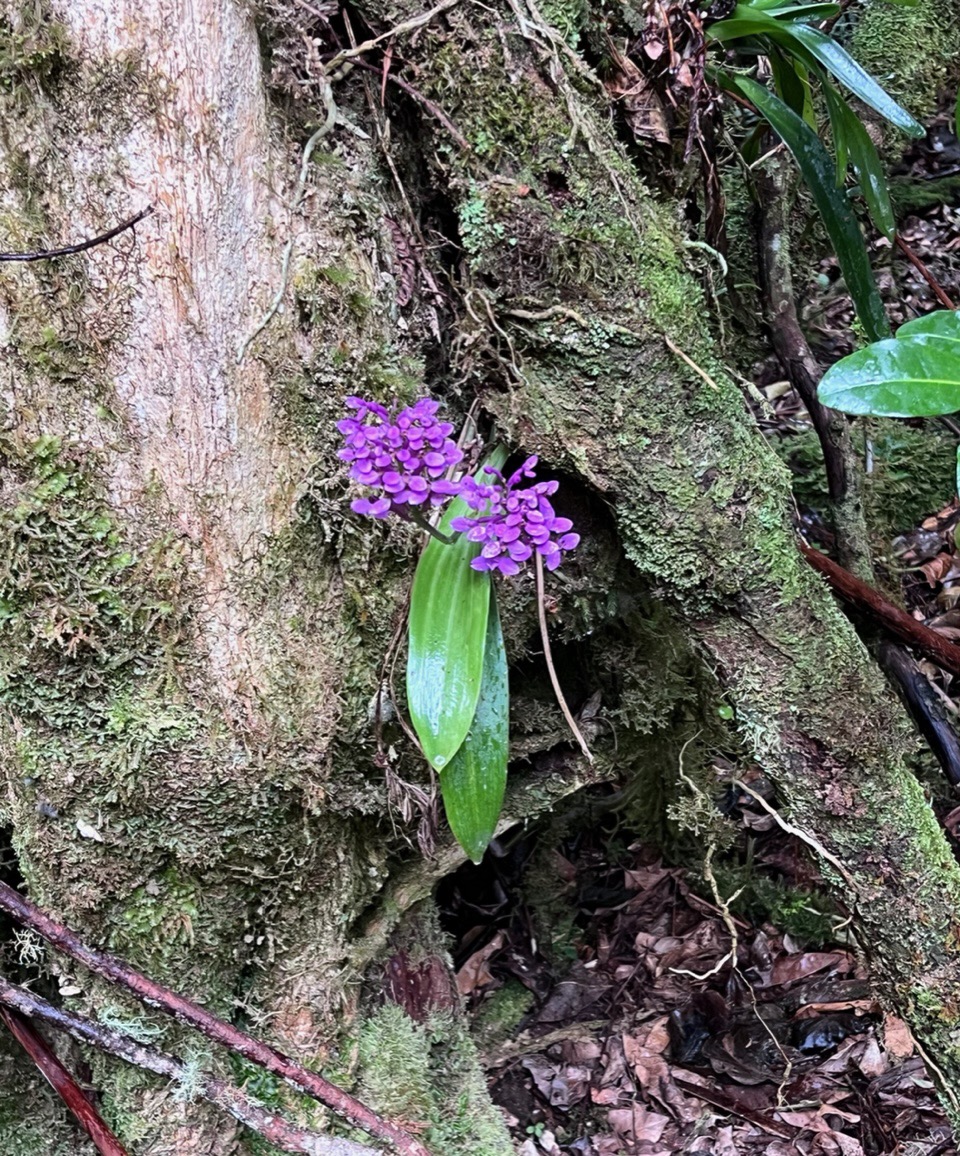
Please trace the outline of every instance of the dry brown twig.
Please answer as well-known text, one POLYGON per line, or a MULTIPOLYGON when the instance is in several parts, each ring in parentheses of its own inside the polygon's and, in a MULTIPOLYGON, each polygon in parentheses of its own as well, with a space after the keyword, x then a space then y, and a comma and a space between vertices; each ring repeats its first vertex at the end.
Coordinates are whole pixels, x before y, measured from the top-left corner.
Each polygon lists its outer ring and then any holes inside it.
POLYGON ((274 1048, 238 1029, 197 1004, 137 971, 121 960, 84 944, 76 934, 6 884, 0 881, 0 906, 20 924, 36 932, 53 946, 104 979, 126 989, 147 1006, 158 1008, 183 1024, 196 1029, 209 1039, 277 1076, 329 1108, 340 1117, 371 1135, 392 1145, 404 1156, 431 1156, 429 1150, 416 1138, 383 1118, 348 1093, 274 1048))
MULTIPOLYGON (((202 1072, 196 1073, 184 1062, 152 1046, 83 1016, 54 1006, 34 993, 0 978, 0 1014, 37 1019, 83 1043, 138 1067, 175 1081, 231 1115, 282 1151, 307 1156, 379 1156, 379 1150, 344 1139, 324 1135, 293 1125, 271 1110, 264 1109, 232 1084, 202 1072)), ((94 1111, 94 1126, 98 1120, 104 1132, 96 1133, 71 1102, 70 1107, 81 1120, 103 1156, 128 1156, 94 1111)))

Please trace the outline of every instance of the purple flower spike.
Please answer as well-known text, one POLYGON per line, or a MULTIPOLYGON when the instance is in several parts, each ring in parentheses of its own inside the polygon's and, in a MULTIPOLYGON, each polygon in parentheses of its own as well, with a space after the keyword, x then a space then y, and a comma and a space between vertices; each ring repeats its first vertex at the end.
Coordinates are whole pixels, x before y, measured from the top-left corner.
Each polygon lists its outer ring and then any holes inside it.
POLYGON ((344 404, 356 414, 340 421, 336 427, 344 437, 344 447, 337 456, 350 465, 350 479, 382 493, 375 500, 361 499, 351 504, 354 512, 382 519, 400 507, 442 504, 458 487, 443 477, 447 470, 461 461, 463 454, 450 438, 454 426, 436 419, 439 403, 426 397, 396 414, 396 405, 390 412, 382 405, 357 397, 347 397, 344 404))
POLYGON ((475 570, 496 570, 505 575, 514 576, 535 551, 541 555, 548 570, 554 570, 561 564, 564 554, 577 546, 580 536, 572 532, 571 520, 557 516, 548 498, 559 488, 556 481, 540 482, 525 488, 517 488, 522 479, 534 479, 538 458, 529 457, 507 480, 493 467, 486 467, 485 472, 497 480, 486 485, 468 477, 461 481, 459 495, 478 515, 454 518, 450 528, 467 533, 469 540, 482 544, 480 555, 470 563, 475 570))

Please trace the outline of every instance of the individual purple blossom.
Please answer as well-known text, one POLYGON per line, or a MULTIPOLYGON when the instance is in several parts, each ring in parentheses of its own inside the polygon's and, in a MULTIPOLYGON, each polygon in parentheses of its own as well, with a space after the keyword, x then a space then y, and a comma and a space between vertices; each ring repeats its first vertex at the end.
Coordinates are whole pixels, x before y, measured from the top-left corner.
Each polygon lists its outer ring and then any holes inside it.
POLYGON ((468 540, 482 544, 480 555, 471 561, 472 568, 483 571, 498 570, 505 575, 515 575, 535 551, 541 555, 547 568, 552 571, 560 565, 564 553, 576 548, 580 536, 573 532, 571 519, 557 516, 548 498, 558 489, 558 481, 539 482, 524 488, 517 486, 522 478, 533 479, 538 458, 532 455, 506 481, 498 470, 487 465, 485 472, 498 480, 486 484, 468 476, 460 481, 459 495, 478 515, 453 518, 450 528, 466 533, 468 540))
POLYGON ((390 412, 381 404, 356 397, 347 397, 344 402, 356 414, 340 421, 337 428, 345 437, 345 447, 337 455, 350 465, 350 478, 362 485, 382 492, 379 497, 358 499, 350 505, 354 512, 383 519, 392 511, 404 513, 403 506, 414 507, 427 503, 438 505, 457 490, 457 485, 443 478, 448 469, 462 461, 463 453, 450 438, 452 423, 437 421, 436 414, 440 404, 426 397, 396 413, 396 405, 390 412))

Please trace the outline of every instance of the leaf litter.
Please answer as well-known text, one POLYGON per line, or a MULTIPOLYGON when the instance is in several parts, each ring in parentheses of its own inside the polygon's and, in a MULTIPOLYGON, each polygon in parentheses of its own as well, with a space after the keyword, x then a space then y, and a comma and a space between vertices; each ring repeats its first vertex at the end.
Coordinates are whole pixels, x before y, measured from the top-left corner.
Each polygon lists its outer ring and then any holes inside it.
MULTIPOLYGON (((493 888, 497 903, 474 891, 479 869, 461 875, 453 896, 439 897, 460 919, 459 985, 477 1026, 489 1020, 498 1000, 520 992, 528 1010, 498 1036, 476 1032, 491 1090, 523 1156, 663 1156, 675 1153, 756 1156, 865 1156, 896 1151, 904 1156, 956 1156, 950 1130, 907 1025, 876 1002, 853 944, 843 941, 842 914, 836 916, 836 942, 805 945, 792 933, 735 912, 738 966, 731 970, 729 928, 696 874, 666 866, 650 847, 632 842, 613 865, 602 837, 579 837, 552 854, 557 877, 574 914, 567 943, 547 961, 534 932, 537 916, 520 900, 522 868, 511 882, 508 871, 493 888)), ((744 796, 740 824, 762 869, 796 885, 783 871, 795 863, 801 888, 816 885, 817 875, 802 846, 780 831, 751 831, 751 822, 762 813, 744 796)))

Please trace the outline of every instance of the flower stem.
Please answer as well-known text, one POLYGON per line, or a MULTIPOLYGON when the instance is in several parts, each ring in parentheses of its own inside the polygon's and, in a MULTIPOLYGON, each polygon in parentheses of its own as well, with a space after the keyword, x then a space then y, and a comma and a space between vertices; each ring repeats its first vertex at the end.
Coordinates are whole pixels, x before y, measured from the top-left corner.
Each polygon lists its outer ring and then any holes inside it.
POLYGON ((444 544, 449 545, 453 544, 459 535, 446 535, 442 533, 417 511, 409 509, 404 516, 410 521, 417 525, 431 536, 444 544))
POLYGON ((588 762, 593 764, 593 757, 581 732, 567 704, 562 692, 553 662, 546 620, 544 580, 542 557, 538 551, 535 554, 535 567, 538 614, 545 659, 556 699, 567 723, 588 762))

